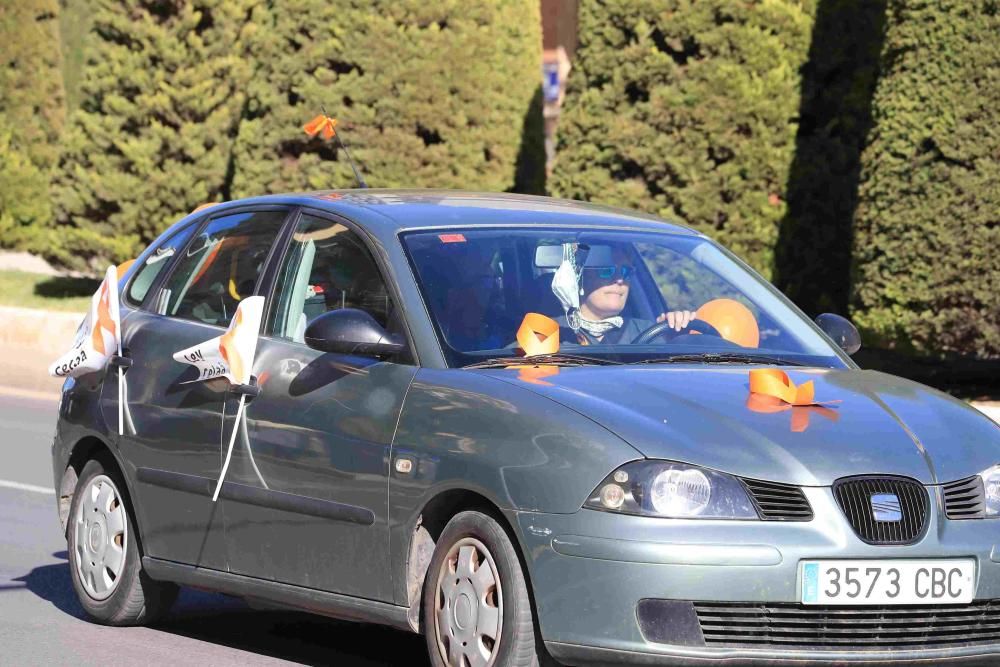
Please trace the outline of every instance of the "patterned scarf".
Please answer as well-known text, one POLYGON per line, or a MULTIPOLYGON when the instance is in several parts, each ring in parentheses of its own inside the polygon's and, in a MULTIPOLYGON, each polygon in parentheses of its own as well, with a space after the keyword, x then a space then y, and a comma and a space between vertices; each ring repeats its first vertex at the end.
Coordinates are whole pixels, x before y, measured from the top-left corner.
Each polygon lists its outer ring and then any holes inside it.
POLYGON ((623 326, 623 318, 619 316, 611 317, 596 321, 589 320, 580 316, 580 328, 592 336, 600 338, 613 329, 619 328, 623 326))

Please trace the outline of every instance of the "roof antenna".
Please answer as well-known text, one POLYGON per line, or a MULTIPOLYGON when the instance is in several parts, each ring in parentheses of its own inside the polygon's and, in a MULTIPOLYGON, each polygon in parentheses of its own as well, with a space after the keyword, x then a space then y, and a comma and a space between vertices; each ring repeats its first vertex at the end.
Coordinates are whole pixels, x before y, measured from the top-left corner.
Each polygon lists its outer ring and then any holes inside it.
POLYGON ((321 105, 322 115, 316 116, 304 126, 304 130, 311 138, 322 133, 322 138, 328 140, 332 138, 336 138, 338 144, 345 154, 347 158, 356 180, 360 188, 367 189, 368 185, 364 180, 356 166, 354 161, 347 147, 336 130, 337 120, 329 116, 324 106, 321 105))

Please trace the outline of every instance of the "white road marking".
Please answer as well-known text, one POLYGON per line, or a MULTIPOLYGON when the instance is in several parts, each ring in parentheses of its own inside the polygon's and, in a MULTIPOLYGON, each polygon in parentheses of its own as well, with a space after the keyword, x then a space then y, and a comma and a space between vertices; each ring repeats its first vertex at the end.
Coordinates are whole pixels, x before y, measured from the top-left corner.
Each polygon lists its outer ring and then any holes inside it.
POLYGON ((37 485, 23 483, 5 480, 0 480, 0 488, 8 488, 25 491, 50 495, 55 493, 53 489, 37 485))

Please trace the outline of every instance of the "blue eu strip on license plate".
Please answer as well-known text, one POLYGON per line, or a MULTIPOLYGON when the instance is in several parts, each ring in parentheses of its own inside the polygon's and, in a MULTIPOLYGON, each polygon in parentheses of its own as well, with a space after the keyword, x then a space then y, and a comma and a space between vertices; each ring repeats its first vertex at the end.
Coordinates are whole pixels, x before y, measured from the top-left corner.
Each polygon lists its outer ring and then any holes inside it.
POLYGON ((819 571, 819 563, 806 563, 803 568, 802 591, 802 600, 806 603, 814 603, 818 601, 819 571))

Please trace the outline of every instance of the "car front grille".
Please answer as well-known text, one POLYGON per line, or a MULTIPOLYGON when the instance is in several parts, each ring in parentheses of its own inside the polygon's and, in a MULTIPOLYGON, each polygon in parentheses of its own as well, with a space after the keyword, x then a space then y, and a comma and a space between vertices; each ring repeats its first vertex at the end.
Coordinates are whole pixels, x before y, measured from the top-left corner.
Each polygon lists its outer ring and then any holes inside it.
POLYGON ((813 517, 812 508, 799 487, 780 483, 749 479, 742 479, 762 519, 776 521, 811 521, 813 517))
POLYGON ((929 511, 929 501, 926 489, 915 480, 898 477, 859 477, 841 479, 834 483, 833 491, 839 505, 859 538, 866 543, 876 545, 902 545, 914 543, 924 535, 929 511), (873 496, 895 496, 898 500, 899 520, 876 520, 873 496))
POLYGON ((945 484, 942 488, 946 515, 948 519, 977 519, 985 517, 985 508, 984 485, 981 477, 977 475, 969 478, 945 484))
POLYGON ((803 648, 822 650, 941 648, 1000 642, 1000 600, 988 600, 965 605, 848 607, 802 605, 794 603, 731 603, 695 602, 694 606, 706 645, 736 648, 803 648))

